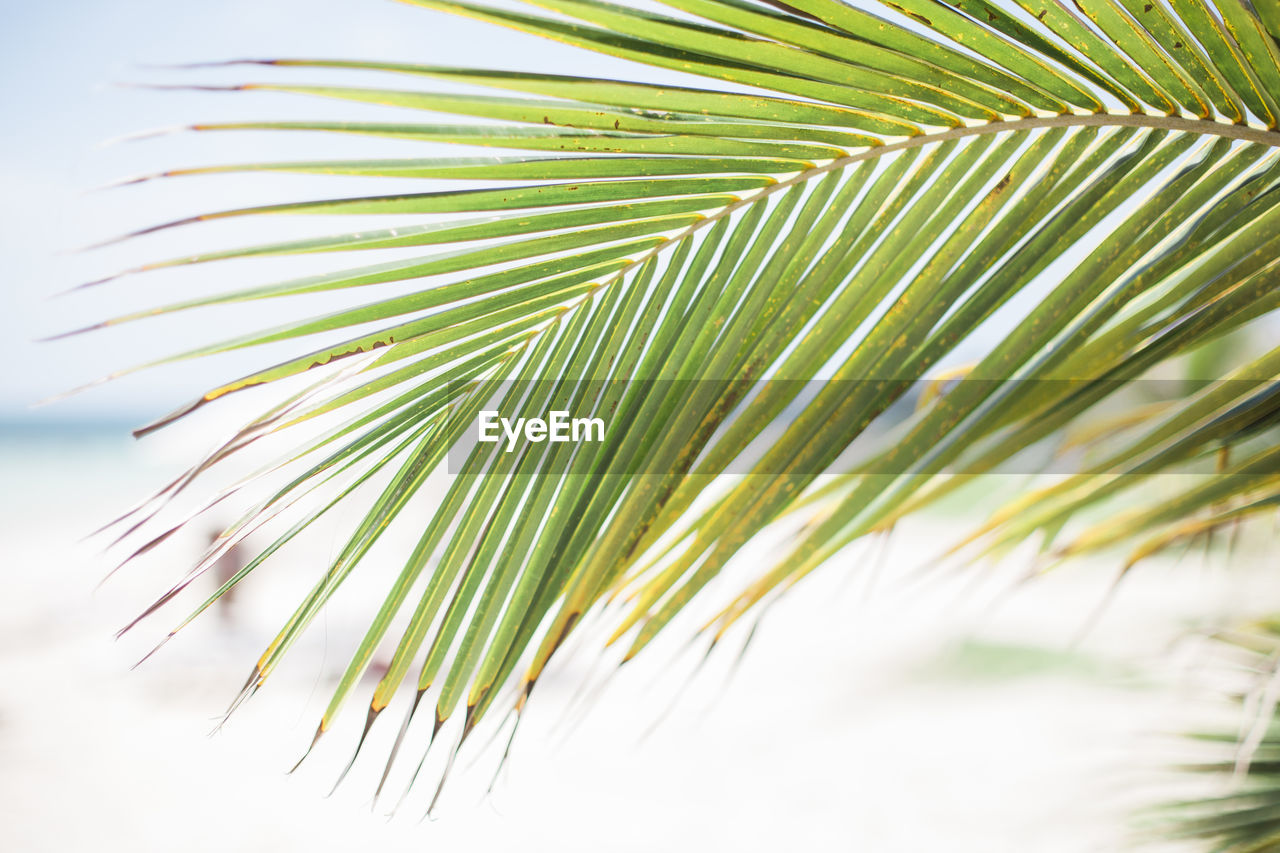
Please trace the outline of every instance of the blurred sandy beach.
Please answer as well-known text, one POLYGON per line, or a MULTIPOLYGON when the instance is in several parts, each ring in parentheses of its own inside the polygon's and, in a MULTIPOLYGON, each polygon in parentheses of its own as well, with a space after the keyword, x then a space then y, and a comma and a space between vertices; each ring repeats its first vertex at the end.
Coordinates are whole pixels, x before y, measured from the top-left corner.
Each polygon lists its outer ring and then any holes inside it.
POLYGON ((319 570, 330 544, 266 567, 245 592, 232 622, 209 613, 139 670, 128 668, 182 613, 168 609, 120 643, 111 634, 182 570, 201 543, 192 538, 125 570, 93 593, 111 562, 79 538, 174 470, 178 456, 133 443, 122 424, 72 429, 9 429, 4 439, 4 590, 0 605, 0 848, 21 851, 114 850, 475 849, 670 850, 1069 851, 1121 849, 1136 829, 1130 811, 1162 788, 1160 766, 1177 744, 1166 736, 1196 718, 1205 695, 1183 675, 1197 644, 1178 639, 1208 600, 1226 612, 1247 612, 1251 595, 1261 594, 1261 559, 1245 550, 1230 573, 1206 567, 1199 556, 1149 564, 1129 578, 1082 643, 1072 643, 1107 591, 1119 559, 1055 574, 1002 596, 1025 563, 907 584, 905 572, 935 554, 965 520, 937 517, 896 533, 888 553, 828 568, 770 609, 738 671, 728 678, 735 650, 721 651, 690 681, 697 656, 669 646, 630 665, 565 726, 564 708, 593 669, 594 651, 588 642, 541 687, 492 795, 484 794, 502 748, 473 741, 463 752, 433 821, 419 824, 433 786, 420 785, 391 822, 385 819, 399 789, 370 809, 370 797, 398 719, 380 722, 352 774, 332 798, 324 797, 355 742, 363 711, 351 709, 298 773, 285 775, 309 741, 320 710, 361 631, 359 605, 326 614, 284 668, 213 737, 207 735, 291 605, 297 575, 319 570))

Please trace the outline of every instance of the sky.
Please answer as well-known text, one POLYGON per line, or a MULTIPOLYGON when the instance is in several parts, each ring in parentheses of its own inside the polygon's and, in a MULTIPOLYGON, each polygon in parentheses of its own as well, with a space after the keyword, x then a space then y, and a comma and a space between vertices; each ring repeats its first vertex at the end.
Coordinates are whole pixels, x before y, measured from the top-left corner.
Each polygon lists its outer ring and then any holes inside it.
MULTIPOLYGON (((51 295, 135 265, 192 251, 261 241, 260 223, 225 223, 170 231, 92 251, 79 248, 171 218, 250 203, 350 194, 361 179, 352 179, 335 192, 334 184, 303 176, 197 177, 103 190, 96 188, 132 176, 178 166, 352 153, 377 156, 377 142, 321 139, 271 138, 270 134, 169 134, 138 141, 112 142, 123 136, 200 121, 244 118, 315 119, 360 116, 367 108, 267 93, 231 93, 143 88, 137 85, 229 84, 271 77, 271 69, 244 67, 190 71, 159 67, 249 57, 307 56, 380 59, 505 68, 537 64, 549 70, 574 73, 617 73, 622 64, 505 30, 388 0, 228 0, 199 4, 140 0, 28 3, 0 0, 0 71, 6 84, 0 92, 8 123, 0 137, 0 171, 7 201, 0 209, 0 252, 6 277, 0 302, 0 333, 6 365, 0 385, 0 422, 42 422, 79 419, 144 421, 170 409, 241 368, 263 364, 259 352, 143 372, 55 404, 33 408, 31 404, 119 369, 189 347, 247 318, 260 327, 266 318, 291 316, 292 306, 268 305, 230 317, 202 311, 43 344, 34 339, 84 326, 120 312, 154 305, 204 288, 220 289, 248 274, 265 282, 281 277, 217 264, 181 275, 153 274, 130 277, 65 297, 51 295)), ((282 224, 276 234, 317 233, 315 222, 282 224)), ((387 142, 387 156, 407 156, 404 142, 387 142)), ((291 275, 306 264, 287 258, 291 275)), ((316 79, 314 71, 291 79, 316 79)))
MULTIPOLYGON (((52 295, 140 264, 210 249, 251 245, 269 238, 343 232, 341 217, 248 218, 177 228, 85 252, 77 250, 139 228, 194 214, 254 204, 377 193, 445 188, 446 182, 275 175, 185 177, 99 190, 128 177, 193 165, 334 157, 459 156, 494 153, 407 142, 317 134, 167 133, 127 142, 120 138, 196 122, 261 118, 332 120, 405 116, 403 111, 265 92, 218 92, 154 86, 226 85, 265 80, 421 87, 427 83, 407 77, 249 67, 178 69, 173 65, 264 57, 354 58, 618 77, 636 76, 636 65, 477 22, 389 0, 227 0, 201 4, 138 0, 31 3, 0 0, 0 105, 9 121, 0 137, 0 172, 7 202, 0 206, 0 257, 6 277, 0 291, 0 340, 5 368, 0 376, 0 424, 121 421, 137 425, 151 421, 213 386, 299 351, 295 342, 144 370, 49 405, 32 405, 105 375, 216 340, 350 302, 342 293, 182 313, 45 343, 35 340, 182 298, 336 268, 331 256, 238 261, 126 277, 60 298, 52 295)), ((679 75, 649 67, 638 73, 655 82, 679 80, 679 75)), ((1069 267, 1080 255, 1072 251, 1045 275, 1069 267)), ((378 217, 378 227, 392 227, 394 217, 378 217)), ((369 218, 346 220, 368 228, 369 218)))

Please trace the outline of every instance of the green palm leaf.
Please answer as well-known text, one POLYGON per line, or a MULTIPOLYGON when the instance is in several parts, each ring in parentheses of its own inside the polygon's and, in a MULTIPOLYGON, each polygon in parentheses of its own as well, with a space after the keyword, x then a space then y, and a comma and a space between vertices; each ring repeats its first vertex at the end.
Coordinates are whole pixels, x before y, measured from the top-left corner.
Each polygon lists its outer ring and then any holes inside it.
MULTIPOLYGON (((137 180, 244 171, 476 181, 459 189, 311 200, 207 212, 138 233, 228 217, 363 215, 369 229, 174 258, 128 272, 244 258, 395 249, 432 252, 183 301, 103 322, 107 326, 204 306, 345 290, 350 307, 191 349, 167 362, 299 338, 299 355, 212 389, 141 434, 227 395, 315 371, 322 381, 255 419, 182 478, 117 523, 147 551, 173 531, 145 534, 156 506, 246 444, 317 418, 348 417, 279 462, 287 483, 245 509, 192 571, 146 611, 167 603, 226 550, 310 493, 324 499, 219 591, 219 595, 367 481, 382 484, 335 559, 255 665, 242 695, 255 692, 390 525, 415 526, 420 538, 357 648, 315 735, 326 732, 383 644, 395 649, 369 703, 365 733, 400 690, 415 694, 395 748, 429 696, 436 730, 460 714, 464 740, 498 702, 521 712, 548 663, 587 613, 603 608, 626 660, 643 650, 769 525, 795 525, 792 549, 729 598, 705 629, 713 644, 746 614, 868 534, 1023 457, 1128 393, 1155 369, 1265 318, 1280 307, 1280 58, 1274 13, 1240 0, 1082 0, 1074 6, 1026 0, 899 0, 856 7, 837 0, 666 0, 667 15, 594 0, 536 0, 527 11, 440 0, 412 2, 681 74, 682 85, 367 61, 266 60, 244 66, 382 75, 384 87, 255 83, 235 88, 393 108, 386 122, 223 122, 193 129, 359 135, 509 150, 503 156, 270 162, 182 169, 137 180), (463 437, 484 406, 516 418, 560 409, 606 421, 603 442, 523 445, 510 454, 463 437), (404 507, 452 451, 461 462, 431 520, 401 518, 404 507), (900 422, 896 406, 963 353, 977 358, 964 375, 900 422), (888 426, 889 438, 851 461, 849 451, 888 426), (417 216, 419 224, 382 229, 382 214, 417 216), (454 83, 507 94, 452 93, 454 83)), ((1165 400, 1154 424, 1128 419, 1092 464, 1000 512, 961 547, 993 554, 1038 532, 1053 541, 1076 515, 1168 471, 1198 470, 1232 447, 1217 471, 1051 547, 1051 560, 1129 541, 1135 560, 1179 539, 1275 505, 1278 354, 1237 349, 1229 377, 1165 400)))
POLYGON ((1197 747, 1197 758, 1175 767, 1188 780, 1204 780, 1213 784, 1206 795, 1162 804, 1145 815, 1146 821, 1160 827, 1163 835, 1175 839, 1199 839, 1222 853, 1275 850, 1280 846, 1280 722, 1277 718, 1273 687, 1280 637, 1273 619, 1242 626, 1216 636, 1227 653, 1231 669, 1243 678, 1242 689, 1230 697, 1236 701, 1237 731, 1199 731, 1188 736, 1188 746, 1197 747))

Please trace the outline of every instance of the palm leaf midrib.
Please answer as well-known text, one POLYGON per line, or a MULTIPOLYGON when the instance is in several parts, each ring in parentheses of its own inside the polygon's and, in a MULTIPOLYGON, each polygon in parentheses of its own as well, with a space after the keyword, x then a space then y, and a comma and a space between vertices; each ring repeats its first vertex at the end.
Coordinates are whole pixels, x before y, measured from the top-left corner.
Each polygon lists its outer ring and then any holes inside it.
MULTIPOLYGON (((632 259, 628 265, 611 276, 606 284, 616 283, 637 266, 702 229, 747 206, 781 191, 851 165, 911 149, 971 137, 1009 132, 1022 132, 1059 128, 1104 127, 1152 129, 1216 136, 1280 149, 1280 130, 1268 130, 1249 125, 1228 123, 1208 118, 1124 113, 1091 113, 1009 119, 921 134, 903 140, 874 147, 811 167, 739 199, 707 215, 662 243, 632 259)), ((593 294, 588 293, 582 299, 590 298, 593 294)))

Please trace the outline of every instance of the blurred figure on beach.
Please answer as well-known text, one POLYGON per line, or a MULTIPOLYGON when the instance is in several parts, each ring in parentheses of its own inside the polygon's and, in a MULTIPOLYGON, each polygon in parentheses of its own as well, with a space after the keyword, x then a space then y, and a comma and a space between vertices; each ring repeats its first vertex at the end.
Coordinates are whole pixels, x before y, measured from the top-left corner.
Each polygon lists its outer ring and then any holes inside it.
MULTIPOLYGON (((220 589, 234 578, 244 567, 246 563, 242 546, 244 542, 237 542, 225 551, 211 566, 215 589, 220 589)), ((231 586, 219 597, 216 608, 224 624, 231 625, 235 623, 237 611, 239 584, 231 586)), ((216 525, 208 533, 208 545, 212 548, 223 532, 223 527, 216 525)))

